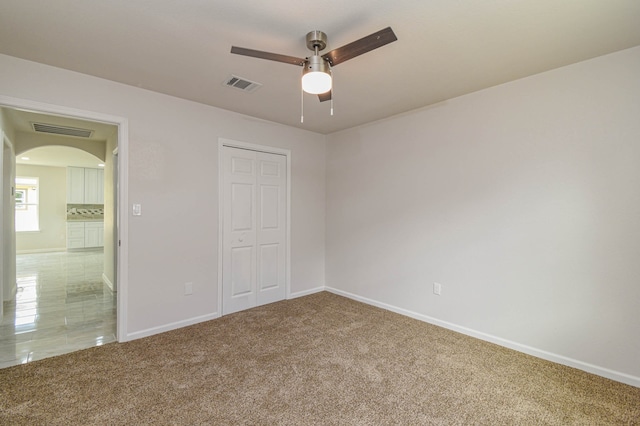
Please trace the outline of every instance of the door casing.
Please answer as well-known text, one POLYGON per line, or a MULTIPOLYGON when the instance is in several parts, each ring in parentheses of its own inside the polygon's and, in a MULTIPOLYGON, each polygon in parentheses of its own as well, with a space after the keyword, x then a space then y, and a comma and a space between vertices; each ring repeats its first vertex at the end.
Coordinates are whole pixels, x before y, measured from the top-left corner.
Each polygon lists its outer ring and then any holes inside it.
POLYGON ((117 204, 119 209, 119 221, 118 225, 119 239, 115 241, 116 246, 120 240, 116 280, 119 284, 117 295, 117 340, 122 343, 131 339, 127 330, 128 282, 128 240, 123 237, 128 235, 128 217, 126 210, 128 203, 128 122, 127 118, 40 102, 0 95, 0 107, 26 110, 44 114, 63 116, 115 125, 118 129, 118 152, 119 188, 117 204))

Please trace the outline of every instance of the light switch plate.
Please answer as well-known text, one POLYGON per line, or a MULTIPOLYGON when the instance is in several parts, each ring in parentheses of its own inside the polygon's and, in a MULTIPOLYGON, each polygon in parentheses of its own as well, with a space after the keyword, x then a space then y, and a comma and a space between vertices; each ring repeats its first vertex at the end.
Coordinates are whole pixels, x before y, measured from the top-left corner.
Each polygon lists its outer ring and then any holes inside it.
POLYGON ((141 204, 133 204, 133 215, 136 216, 141 216, 141 204))
POLYGON ((440 283, 434 282, 433 289, 433 293, 436 295, 441 295, 442 287, 442 286, 440 283))

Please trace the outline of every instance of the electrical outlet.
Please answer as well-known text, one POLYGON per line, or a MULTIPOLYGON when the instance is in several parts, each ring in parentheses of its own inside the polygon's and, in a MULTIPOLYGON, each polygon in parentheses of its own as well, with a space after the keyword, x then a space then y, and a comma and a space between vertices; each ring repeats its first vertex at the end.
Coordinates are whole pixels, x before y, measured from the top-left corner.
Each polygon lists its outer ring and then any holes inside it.
POLYGON ((184 284, 184 295, 191 295, 193 292, 193 286, 192 282, 188 282, 184 284))
POLYGON ((433 287, 433 293, 436 295, 441 295, 442 286, 440 283, 434 282, 433 287))

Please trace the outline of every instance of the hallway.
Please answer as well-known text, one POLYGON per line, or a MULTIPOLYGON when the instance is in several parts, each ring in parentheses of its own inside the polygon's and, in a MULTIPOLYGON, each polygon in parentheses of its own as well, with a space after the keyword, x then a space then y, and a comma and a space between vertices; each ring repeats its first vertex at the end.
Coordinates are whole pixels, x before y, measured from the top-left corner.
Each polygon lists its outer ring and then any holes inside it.
POLYGON ((87 251, 22 254, 16 256, 17 282, 17 292, 15 300, 4 304, 4 315, 0 324, 0 369, 116 341, 116 295, 102 281, 104 255, 102 251, 87 251))

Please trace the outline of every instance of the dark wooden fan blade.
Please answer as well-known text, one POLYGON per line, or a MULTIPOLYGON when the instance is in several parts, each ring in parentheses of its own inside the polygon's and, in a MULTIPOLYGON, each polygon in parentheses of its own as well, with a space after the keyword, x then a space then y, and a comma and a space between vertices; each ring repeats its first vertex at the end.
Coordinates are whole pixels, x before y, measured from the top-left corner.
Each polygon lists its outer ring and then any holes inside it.
POLYGON ((326 53, 322 57, 329 61, 332 67, 343 62, 383 46, 397 40, 396 36, 391 28, 389 27, 384 29, 326 53))
POLYGON ((322 94, 320 94, 318 95, 320 102, 323 102, 331 100, 332 96, 332 94, 331 90, 327 92, 322 94))
POLYGON ((232 46, 231 51, 232 54, 237 54, 252 57, 269 60, 291 64, 301 66, 303 66, 306 60, 302 58, 299 58, 286 55, 279 54, 256 50, 232 46))

